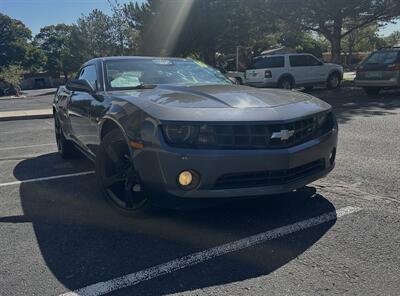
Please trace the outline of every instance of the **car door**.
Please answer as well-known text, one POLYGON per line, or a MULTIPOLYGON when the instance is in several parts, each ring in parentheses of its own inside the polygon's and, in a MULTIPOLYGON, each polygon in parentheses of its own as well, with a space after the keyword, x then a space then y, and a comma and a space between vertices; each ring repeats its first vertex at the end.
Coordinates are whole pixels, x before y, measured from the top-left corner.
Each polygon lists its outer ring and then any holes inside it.
POLYGON ((290 72, 294 78, 295 79, 296 85, 300 85, 307 84, 312 82, 311 76, 309 64, 308 55, 297 54, 297 55, 289 55, 290 72))
POLYGON ((323 63, 318 59, 312 55, 308 55, 307 58, 307 62, 309 69, 311 83, 320 83, 326 81, 327 77, 327 72, 326 68, 323 63))
MULTIPOLYGON (((82 91, 72 91, 68 107, 68 113, 72 130, 71 137, 80 144, 81 147, 88 150, 88 146, 87 145, 90 141, 90 137, 92 137, 92 128, 90 120, 90 113, 92 102, 95 98, 90 93, 82 91)), ((82 68, 79 74, 78 79, 83 79, 88 81, 96 91, 97 89, 97 79, 96 64, 90 64, 82 68)))

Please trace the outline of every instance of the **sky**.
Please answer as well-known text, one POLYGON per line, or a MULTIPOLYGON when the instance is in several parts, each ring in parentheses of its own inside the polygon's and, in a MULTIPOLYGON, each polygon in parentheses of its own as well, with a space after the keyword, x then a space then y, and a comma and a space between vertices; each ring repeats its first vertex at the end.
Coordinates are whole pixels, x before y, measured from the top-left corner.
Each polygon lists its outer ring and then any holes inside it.
MULTIPOLYGON (((0 12, 9 16, 15 19, 21 20, 32 32, 34 37, 39 32, 40 28, 49 25, 60 23, 70 24, 75 22, 81 14, 87 14, 96 8, 101 10, 106 13, 110 13, 110 8, 107 0, 0 0, 0 12)), ((396 30, 400 30, 400 20, 393 24, 389 24, 380 29, 380 35, 385 36, 389 35, 396 30)), ((146 0, 118 0, 119 3, 136 2, 143 2, 146 0)))
MULTIPOLYGON (((111 13, 109 5, 107 0, 0 0, 0 12, 23 22, 32 32, 33 36, 39 33, 41 27, 48 25, 61 23, 70 24, 74 23, 82 14, 89 14, 92 10, 97 8, 108 14, 111 13)), ((118 0, 118 3, 137 2, 143 2, 146 0, 118 0)))

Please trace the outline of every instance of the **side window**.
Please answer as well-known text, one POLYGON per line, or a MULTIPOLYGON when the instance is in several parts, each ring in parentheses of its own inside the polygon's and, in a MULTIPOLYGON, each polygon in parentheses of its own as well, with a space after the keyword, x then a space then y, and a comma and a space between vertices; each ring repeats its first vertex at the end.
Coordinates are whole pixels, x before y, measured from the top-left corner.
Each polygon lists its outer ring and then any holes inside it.
POLYGON ((308 56, 307 57, 308 61, 308 65, 311 66, 318 66, 320 65, 320 61, 314 57, 310 55, 308 56))
POLYGON ((79 79, 84 79, 86 80, 91 84, 93 88, 97 89, 97 76, 96 69, 95 65, 88 65, 81 70, 79 77, 79 79))
POLYGON ((309 65, 307 57, 309 57, 306 55, 292 55, 294 56, 289 56, 290 66, 293 67, 300 67, 307 66, 309 65))
POLYGON ((284 57, 282 56, 279 56, 275 57, 271 57, 267 59, 267 68, 275 68, 284 67, 284 57))
POLYGON ((271 68, 275 68, 284 67, 284 57, 282 56, 277 56, 275 57, 264 57, 257 60, 248 68, 251 69, 256 69, 271 68))

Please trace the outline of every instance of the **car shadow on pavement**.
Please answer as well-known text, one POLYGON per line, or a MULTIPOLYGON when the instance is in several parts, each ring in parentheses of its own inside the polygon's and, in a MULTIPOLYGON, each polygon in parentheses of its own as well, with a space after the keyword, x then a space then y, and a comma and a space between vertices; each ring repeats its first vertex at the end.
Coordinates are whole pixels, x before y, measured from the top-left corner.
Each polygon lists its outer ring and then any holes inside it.
MULTIPOLYGON (((54 275, 67 289, 74 290, 95 283, 108 280, 157 265, 193 253, 323 214, 335 210, 334 206, 323 196, 316 194, 313 187, 289 194, 228 202, 221 205, 188 211, 176 211, 159 209, 142 218, 132 218, 119 215, 104 202, 100 192, 97 188, 94 175, 83 176, 39 182, 24 183, 20 184, 20 195, 24 216, 3 218, 10 222, 31 222, 36 236, 37 242, 45 262, 54 275)), ((314 244, 335 224, 334 220, 329 222, 234 253, 185 269, 158 278, 121 291, 117 291, 112 295, 156 295, 180 292, 240 281, 268 274, 283 266, 304 252, 314 244)), ((54 162, 54 154, 48 154, 20 162, 14 169, 14 176, 20 180, 37 177, 31 168, 46 164, 46 156, 54 162)))
POLYGON ((319 90, 311 91, 308 93, 327 102, 332 106, 338 120, 338 122, 342 124, 347 122, 355 116, 362 116, 366 117, 377 116, 392 115, 399 114, 393 111, 400 108, 400 90, 385 90, 380 92, 380 94, 373 96, 368 96, 361 88, 351 87, 345 87, 335 90, 319 90))

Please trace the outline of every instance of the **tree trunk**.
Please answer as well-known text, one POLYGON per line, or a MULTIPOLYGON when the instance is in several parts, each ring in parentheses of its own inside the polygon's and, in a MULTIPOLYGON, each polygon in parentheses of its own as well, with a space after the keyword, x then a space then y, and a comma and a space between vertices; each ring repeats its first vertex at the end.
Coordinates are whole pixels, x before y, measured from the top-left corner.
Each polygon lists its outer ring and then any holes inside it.
POLYGON ((334 63, 340 64, 341 62, 341 39, 342 25, 342 21, 339 16, 334 22, 333 29, 333 31, 330 40, 329 40, 331 44, 331 61, 334 63))

